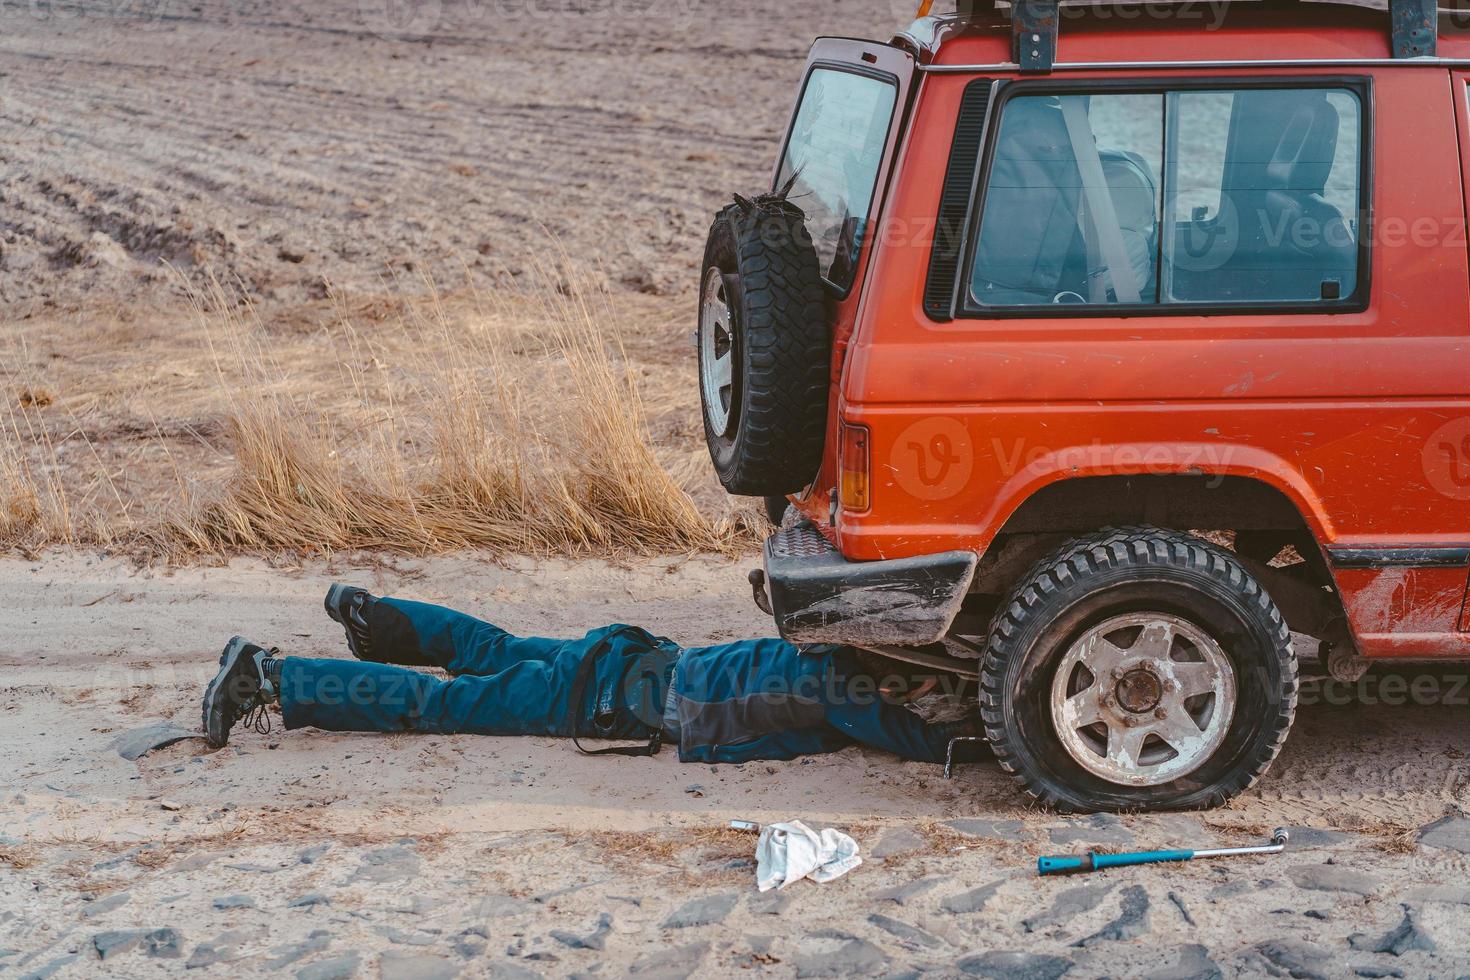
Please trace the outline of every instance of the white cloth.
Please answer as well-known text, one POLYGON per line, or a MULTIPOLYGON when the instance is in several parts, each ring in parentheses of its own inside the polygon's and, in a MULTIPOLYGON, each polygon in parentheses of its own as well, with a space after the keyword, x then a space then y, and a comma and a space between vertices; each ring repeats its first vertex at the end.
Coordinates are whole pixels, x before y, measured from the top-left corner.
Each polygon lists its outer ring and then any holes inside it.
POLYGON ((761 892, 783 887, 808 876, 815 881, 823 883, 839 878, 862 863, 857 844, 851 837, 835 829, 825 829, 819 834, 799 821, 794 821, 764 825, 756 846, 758 888, 761 892))

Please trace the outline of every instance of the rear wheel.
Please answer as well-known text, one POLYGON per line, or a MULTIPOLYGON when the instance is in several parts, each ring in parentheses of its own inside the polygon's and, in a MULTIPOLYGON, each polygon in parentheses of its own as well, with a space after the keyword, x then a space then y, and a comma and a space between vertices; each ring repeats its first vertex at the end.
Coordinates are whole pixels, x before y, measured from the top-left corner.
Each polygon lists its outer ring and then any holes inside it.
POLYGON ((1034 569, 1009 597, 992 624, 983 665, 981 707, 987 735, 1002 766, 1037 800, 1065 811, 1188 809, 1219 805, 1259 780, 1279 751, 1293 720, 1297 699, 1297 664, 1284 618, 1267 593, 1229 552, 1187 534, 1152 528, 1124 528, 1070 542, 1034 569))

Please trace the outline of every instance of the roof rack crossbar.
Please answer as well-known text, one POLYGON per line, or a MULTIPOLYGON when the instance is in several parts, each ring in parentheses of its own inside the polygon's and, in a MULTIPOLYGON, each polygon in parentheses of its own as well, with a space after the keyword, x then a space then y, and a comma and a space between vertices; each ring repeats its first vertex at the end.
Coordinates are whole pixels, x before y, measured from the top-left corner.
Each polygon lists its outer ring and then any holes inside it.
MULTIPOLYGON (((1053 70, 1057 54, 1061 0, 1012 0, 1008 3, 1012 30, 1012 59, 1025 73, 1047 73, 1053 70)), ((1437 57, 1439 0, 1388 0, 1393 57, 1397 59, 1430 58, 1437 57)), ((999 13, 1003 5, 997 0, 956 0, 957 11, 965 20, 981 12, 999 13)), ((1122 0, 1136 6, 1140 0, 1122 0)), ((1277 0, 1288 4, 1293 0, 1277 0)))

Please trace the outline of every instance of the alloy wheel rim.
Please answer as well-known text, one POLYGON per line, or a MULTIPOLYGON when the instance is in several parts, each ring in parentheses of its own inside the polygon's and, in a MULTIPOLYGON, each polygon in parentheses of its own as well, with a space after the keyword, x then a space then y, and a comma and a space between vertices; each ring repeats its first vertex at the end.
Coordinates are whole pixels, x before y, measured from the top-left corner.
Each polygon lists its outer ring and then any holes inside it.
POLYGON ((1235 672, 1228 657, 1216 641, 1193 623, 1164 613, 1140 612, 1116 616, 1091 628, 1067 650, 1053 678, 1050 697, 1051 717, 1060 741, 1071 758, 1089 772, 1113 784, 1153 787, 1195 772, 1221 747, 1228 733, 1236 704, 1235 672))
POLYGON ((727 435, 730 427, 734 394, 735 331, 723 273, 716 266, 707 272, 702 292, 699 332, 699 359, 706 416, 713 431, 722 436, 727 435))

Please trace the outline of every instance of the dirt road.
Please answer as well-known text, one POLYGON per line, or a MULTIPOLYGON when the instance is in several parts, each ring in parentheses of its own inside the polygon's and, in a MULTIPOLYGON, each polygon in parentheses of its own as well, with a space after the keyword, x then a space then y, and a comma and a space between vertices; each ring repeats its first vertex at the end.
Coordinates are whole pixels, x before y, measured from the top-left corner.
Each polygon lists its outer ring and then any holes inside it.
POLYGON ((820 33, 884 34, 912 13, 911 2, 725 4, 709 0, 246 0, 169 0, 139 4, 67 1, 0 5, 0 298, 11 311, 165 302, 178 288, 165 262, 196 279, 207 268, 225 280, 239 279, 265 303, 294 303, 321 296, 326 282, 359 293, 421 290, 424 275, 450 290, 546 259, 549 232, 579 266, 600 267, 614 285, 651 293, 679 293, 692 286, 709 218, 732 194, 766 184, 809 40, 820 33))
MULTIPOLYGON (((423 978, 462 976, 915 975, 999 977, 1457 975, 1470 971, 1466 757, 1470 728, 1464 703, 1405 707, 1399 692, 1362 704, 1308 706, 1272 775, 1231 809, 1201 815, 1081 820, 1028 811, 994 764, 969 765, 950 783, 935 769, 856 749, 798 762, 738 767, 681 766, 669 751, 654 760, 588 759, 554 740, 242 732, 218 753, 187 740, 128 762, 113 740, 150 724, 198 725, 198 696, 220 647, 236 631, 301 655, 344 655, 318 599, 333 578, 471 608, 515 629, 569 635, 610 620, 634 621, 692 644, 770 630, 749 602, 743 566, 709 561, 494 565, 470 556, 360 570, 274 569, 255 563, 148 573, 114 561, 53 552, 36 561, 0 559, 0 977, 192 975, 423 978), (840 881, 760 896, 754 889, 753 838, 723 829, 731 817, 838 825, 859 839, 866 863, 840 881), (1252 842, 1280 823, 1301 828, 1287 857, 1114 872, 1083 883, 1035 879, 1036 856, 1087 848, 1252 842)), ((687 295, 710 212, 766 178, 806 45, 816 33, 881 34, 902 21, 912 2, 718 4, 713 0, 287 0, 0 3, 0 295, 14 395, 62 450, 38 472, 96 459, 113 487, 200 456, 220 469, 223 448, 183 449, 223 432, 197 337, 173 328, 180 291, 172 271, 239 281, 260 301, 272 350, 326 376, 314 390, 341 396, 335 365, 282 337, 333 338, 291 312, 339 286, 357 303, 424 292, 425 275, 450 291, 528 272, 562 247, 576 266, 597 266, 637 313, 635 356, 656 396, 688 378, 687 295), (140 432, 173 449, 149 457, 134 445, 140 432)), ((680 396, 653 399, 665 441, 700 454, 687 380, 680 396)))
POLYGON ((381 591, 452 601, 524 631, 571 635, 602 621, 635 621, 689 643, 712 642, 768 628, 744 596, 740 564, 669 561, 629 570, 590 564, 492 566, 467 557, 364 571, 274 570, 252 563, 161 574, 85 557, 53 556, 42 562, 0 561, 0 666, 6 681, 0 716, 0 862, 0 971, 7 975, 95 976, 102 950, 111 976, 150 976, 194 967, 223 975, 411 977, 727 974, 743 967, 776 976, 913 974, 1011 976, 1187 976, 1238 975, 1342 976, 1357 968, 1449 977, 1470 970, 1470 939, 1464 931, 1470 823, 1452 820, 1419 839, 1419 830, 1470 803, 1463 760, 1470 738, 1465 707, 1305 707, 1286 752, 1264 784, 1229 810, 1190 816, 1083 819, 1028 812, 993 763, 974 764, 946 783, 937 769, 857 749, 806 761, 733 767, 683 766, 667 751, 654 760, 586 759, 556 740, 241 732, 219 753, 188 740, 128 763, 109 744, 118 734, 161 719, 196 726, 199 692, 222 642, 237 630, 296 654, 342 656, 341 637, 318 605, 326 583, 341 574, 381 591), (760 896, 754 889, 753 838, 720 829, 728 818, 798 818, 854 833, 868 860, 842 881, 760 896), (1036 879, 1029 870, 1037 855, 1085 848, 1250 842, 1276 824, 1313 828, 1286 857, 1113 872, 1085 882, 1036 879), (1399 935, 1408 904, 1414 929, 1399 935))

